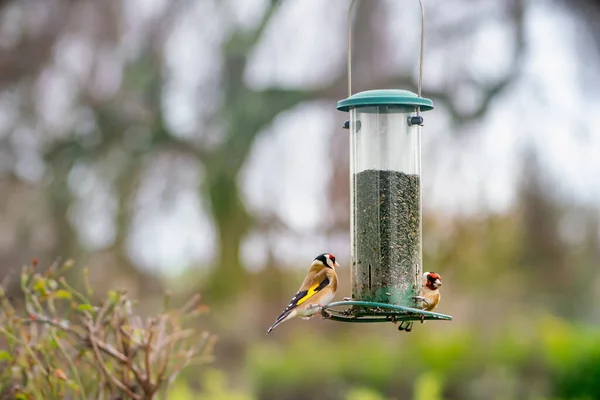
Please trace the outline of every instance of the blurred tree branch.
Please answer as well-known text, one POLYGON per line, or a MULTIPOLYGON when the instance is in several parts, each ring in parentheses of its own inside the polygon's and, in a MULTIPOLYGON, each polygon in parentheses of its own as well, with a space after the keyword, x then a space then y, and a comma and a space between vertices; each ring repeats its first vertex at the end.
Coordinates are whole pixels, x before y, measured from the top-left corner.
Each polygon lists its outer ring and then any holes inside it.
MULTIPOLYGON (((54 3, 49 7, 38 26, 32 26, 24 21, 22 34, 18 35, 18 40, 9 47, 0 47, 0 87, 12 85, 26 77, 30 78, 38 75, 47 64, 52 55, 54 45, 62 33, 69 16, 68 8, 71 2, 55 0, 48 3, 54 3)), ((0 12, 7 13, 12 6, 20 7, 16 1, 0 1, 0 12)))
POLYGON ((525 0, 512 0, 507 4, 508 14, 513 25, 514 43, 514 49, 511 60, 511 64, 503 76, 492 82, 483 82, 475 81, 467 77, 465 83, 477 89, 483 95, 479 102, 479 106, 472 110, 465 112, 461 111, 454 98, 451 94, 452 90, 433 91, 428 90, 427 95, 444 106, 448 111, 455 122, 459 124, 467 123, 482 118, 487 112, 492 102, 520 77, 519 71, 526 48, 525 11, 526 11, 525 0))

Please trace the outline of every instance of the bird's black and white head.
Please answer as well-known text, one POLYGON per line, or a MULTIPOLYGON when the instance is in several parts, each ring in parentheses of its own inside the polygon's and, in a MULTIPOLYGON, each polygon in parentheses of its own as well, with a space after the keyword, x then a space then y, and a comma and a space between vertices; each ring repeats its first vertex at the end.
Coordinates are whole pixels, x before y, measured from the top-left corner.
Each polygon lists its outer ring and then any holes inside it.
POLYGON ((336 262, 335 256, 329 253, 323 253, 315 258, 313 262, 313 264, 318 263, 320 263, 326 267, 334 269, 340 265, 336 262))
POLYGON ((428 289, 433 290, 437 290, 442 284, 440 275, 434 272, 425 272, 423 276, 425 281, 424 284, 428 289))

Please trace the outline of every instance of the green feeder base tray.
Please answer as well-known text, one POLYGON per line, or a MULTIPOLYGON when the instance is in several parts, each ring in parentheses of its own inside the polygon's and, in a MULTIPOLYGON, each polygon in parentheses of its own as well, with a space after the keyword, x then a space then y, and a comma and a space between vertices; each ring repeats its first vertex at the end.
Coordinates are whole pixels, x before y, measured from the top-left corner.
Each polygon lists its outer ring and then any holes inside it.
POLYGON ((362 301, 341 301, 328 304, 322 310, 322 316, 327 319, 344 322, 366 323, 383 322, 415 321, 424 320, 452 320, 452 316, 403 306, 381 303, 362 301), (344 309, 339 309, 343 307, 347 307, 344 309))

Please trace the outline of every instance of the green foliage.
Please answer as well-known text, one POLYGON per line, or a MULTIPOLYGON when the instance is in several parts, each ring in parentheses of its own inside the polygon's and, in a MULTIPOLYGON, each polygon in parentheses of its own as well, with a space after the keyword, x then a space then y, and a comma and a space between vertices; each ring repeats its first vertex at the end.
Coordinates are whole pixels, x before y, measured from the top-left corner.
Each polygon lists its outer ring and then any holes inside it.
POLYGON ((600 336, 599 331, 580 327, 574 329, 559 318, 547 317, 542 321, 543 333, 542 339, 547 349, 546 357, 555 375, 555 385, 557 394, 569 399, 595 399, 600 392, 600 336))
POLYGON ((349 390, 346 396, 346 400, 387 400, 380 393, 372 389, 366 388, 360 387, 362 388, 355 388, 349 390))
POLYGON ((0 341, 4 341, 8 349, 0 351, 0 398, 31 399, 86 399, 127 397, 133 399, 154 399, 160 393, 164 394, 170 383, 183 368, 193 363, 210 361, 214 337, 206 332, 198 332, 187 325, 208 309, 199 303, 199 296, 194 297, 180 309, 167 309, 168 297, 165 298, 165 310, 143 321, 134 312, 134 303, 124 292, 110 291, 102 301, 95 303, 92 298, 91 285, 87 281, 85 293, 78 291, 67 282, 64 275, 73 263, 54 264, 42 272, 36 272, 36 261, 30 266, 24 267, 20 279, 24 303, 23 310, 14 306, 0 286, 0 341))
POLYGON ((256 384, 259 398, 277 398, 277 394, 301 390, 307 380, 318 379, 321 385, 346 394, 345 399, 365 399, 402 398, 418 400, 435 400, 459 398, 464 400, 485 398, 496 400, 517 398, 524 399, 595 399, 600 389, 600 330, 570 324, 562 319, 543 315, 526 325, 517 325, 491 334, 487 337, 473 334, 472 330, 440 334, 432 329, 420 331, 416 328, 409 338, 401 337, 391 338, 365 335, 347 338, 318 336, 302 331, 302 338, 293 336, 288 344, 262 343, 249 354, 248 363, 256 384))
POLYGON ((201 381, 202 381, 203 393, 195 398, 199 400, 252 400, 254 397, 248 394, 234 391, 228 388, 227 377, 224 372, 214 369, 209 369, 205 371, 204 370, 201 381))
POLYGON ((194 389, 190 383, 196 384, 198 381, 189 382, 181 377, 177 379, 170 389, 168 399, 171 400, 186 400, 190 399, 201 400, 252 400, 256 398, 248 393, 244 393, 230 388, 231 385, 225 372, 213 368, 209 368, 202 371, 199 377, 199 381, 202 391, 200 394, 194 389))
POLYGON ((414 400, 443 400, 442 393, 443 386, 441 380, 437 374, 432 372, 425 372, 420 375, 417 379, 415 383, 414 396, 414 400))

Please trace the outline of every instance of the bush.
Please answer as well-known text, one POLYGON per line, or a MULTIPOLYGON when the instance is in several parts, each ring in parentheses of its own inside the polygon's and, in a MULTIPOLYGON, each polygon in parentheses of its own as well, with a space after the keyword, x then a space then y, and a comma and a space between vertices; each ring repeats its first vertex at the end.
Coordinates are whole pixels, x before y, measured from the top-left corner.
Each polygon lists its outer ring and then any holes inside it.
POLYGON ((260 399, 311 399, 384 398, 424 400, 453 399, 517 399, 588 400, 600 398, 600 331, 597 326, 579 325, 555 316, 540 314, 528 321, 510 324, 485 336, 475 326, 441 333, 435 329, 437 323, 427 323, 425 328, 404 336, 384 335, 380 331, 368 330, 359 325, 353 329, 366 331, 361 335, 325 335, 301 326, 284 340, 264 342, 254 347, 247 355, 248 370, 260 399), (306 381, 319 381, 319 391, 313 391, 306 381))
POLYGON ((37 262, 23 268, 20 279, 24 305, 17 308, 0 285, 0 342, 4 339, 4 350, 0 350, 0 399, 83 399, 110 398, 153 399, 166 391, 169 385, 183 368, 193 363, 210 361, 215 338, 207 332, 198 333, 188 325, 209 309, 198 301, 200 296, 194 296, 181 308, 168 310, 169 296, 165 295, 163 312, 143 320, 133 312, 135 304, 123 291, 109 291, 97 305, 92 302, 93 291, 86 279, 85 291, 78 291, 69 284, 64 277, 65 272, 72 267, 72 262, 52 265, 43 272, 36 272, 37 262))

